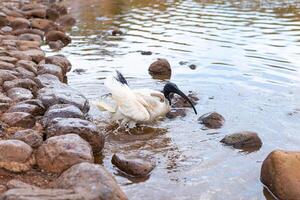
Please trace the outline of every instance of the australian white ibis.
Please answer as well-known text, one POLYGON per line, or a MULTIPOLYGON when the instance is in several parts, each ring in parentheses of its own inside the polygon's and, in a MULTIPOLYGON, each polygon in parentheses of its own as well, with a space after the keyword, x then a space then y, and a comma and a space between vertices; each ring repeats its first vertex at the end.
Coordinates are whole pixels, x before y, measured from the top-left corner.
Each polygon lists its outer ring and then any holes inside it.
POLYGON ((175 93, 181 96, 188 101, 194 110, 195 114, 197 114, 196 110, 189 98, 181 91, 179 89, 176 84, 170 82, 165 85, 162 92, 150 89, 130 89, 126 80, 122 74, 118 71, 116 71, 116 76, 111 76, 106 79, 105 84, 111 94, 112 99, 116 105, 111 106, 103 102, 99 102, 98 104, 99 109, 108 111, 112 113, 112 120, 119 123, 120 127, 124 127, 133 128, 138 123, 148 123, 166 115, 171 109, 171 99, 170 94, 175 93))

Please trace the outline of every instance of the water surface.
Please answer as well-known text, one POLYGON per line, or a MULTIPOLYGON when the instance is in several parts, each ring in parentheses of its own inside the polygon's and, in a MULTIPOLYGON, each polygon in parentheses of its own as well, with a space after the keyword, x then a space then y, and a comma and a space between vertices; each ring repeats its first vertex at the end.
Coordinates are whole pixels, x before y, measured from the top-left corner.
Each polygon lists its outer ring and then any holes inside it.
MULTIPOLYGON (((108 170, 116 175, 117 180, 130 199, 171 199, 180 200, 189 199, 214 200, 231 199, 260 200, 265 198, 262 185, 259 180, 261 163, 273 149, 299 150, 300 136, 300 104, 300 72, 300 2, 296 0, 283 1, 279 0, 265 1, 246 0, 242 1, 209 0, 205 1, 194 0, 79 0, 75 1, 67 0, 71 13, 79 22, 70 32, 73 42, 61 51, 73 63, 73 69, 82 69, 87 70, 81 74, 69 72, 69 84, 80 91, 91 101, 97 100, 107 92, 103 86, 103 79, 117 69, 125 75, 132 88, 147 88, 161 89, 166 82, 152 79, 148 72, 148 66, 159 57, 169 59, 173 71, 171 81, 175 83, 184 91, 193 90, 200 99, 196 107, 199 115, 195 116, 191 109, 184 118, 169 119, 159 122, 154 126, 167 129, 156 134, 148 134, 137 139, 128 136, 108 137, 104 153, 103 163, 108 170), (134 179, 122 176, 110 163, 111 155, 115 152, 147 154, 156 159, 158 165, 148 179, 134 179), (260 150, 252 153, 245 153, 222 145, 219 141, 227 134, 243 130, 256 131, 260 136, 264 144, 260 150), (225 117, 227 123, 220 130, 202 130, 196 119, 201 115, 215 110, 225 117), (117 28, 125 33, 120 36, 112 36, 111 31, 117 28), (152 51, 153 55, 147 56, 141 55, 140 51, 152 51), (190 69, 191 64, 197 65, 196 69, 190 69)), ((92 108, 91 114, 97 120, 107 121, 107 116, 92 108)))

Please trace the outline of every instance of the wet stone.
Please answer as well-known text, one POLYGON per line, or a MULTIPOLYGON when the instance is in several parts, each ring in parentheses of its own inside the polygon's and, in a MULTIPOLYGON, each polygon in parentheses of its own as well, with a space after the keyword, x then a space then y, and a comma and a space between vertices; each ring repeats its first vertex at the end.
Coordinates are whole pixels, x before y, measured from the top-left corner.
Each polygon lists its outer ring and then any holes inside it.
POLYGON ((14 70, 15 68, 15 67, 12 63, 1 61, 0 62, 0 69, 9 70, 14 70))
POLYGON ((40 43, 42 42, 42 38, 38 35, 29 33, 25 33, 18 36, 19 41, 20 40, 33 41, 35 41, 40 43))
POLYGON ((40 88, 53 86, 61 84, 60 80, 55 76, 51 74, 41 74, 43 75, 38 75, 35 79, 36 82, 40 88))
POLYGON ((11 112, 23 112, 28 113, 34 116, 39 116, 43 115, 45 111, 43 106, 38 105, 31 103, 27 101, 23 101, 23 102, 18 103, 9 108, 6 112, 8 113, 11 112), (27 102, 29 103, 26 103, 27 102))
MULTIPOLYGON (((191 106, 188 101, 185 100, 185 99, 178 95, 174 95, 172 99, 171 98, 172 103, 172 107, 178 108, 187 107, 191 107, 191 106)), ((187 96, 190 100, 194 106, 198 103, 196 102, 200 99, 192 92, 189 92, 189 94, 187 96)))
POLYGON ((16 67, 21 67, 26 69, 34 73, 35 75, 37 72, 37 66, 34 62, 27 60, 20 60, 16 63, 16 67))
POLYGON ((66 47, 71 41, 71 38, 64 33, 65 32, 57 31, 51 31, 47 33, 45 37, 46 37, 46 42, 49 43, 51 41, 59 41, 59 40, 63 42, 66 47))
POLYGON ((16 30, 17 29, 22 29, 29 28, 30 26, 30 21, 24 18, 15 18, 11 23, 12 28, 16 30))
POLYGON ((25 54, 31 57, 34 62, 38 63, 44 59, 45 58, 45 54, 42 50, 34 49, 30 49, 23 52, 25 53, 25 54))
POLYGON ((32 58, 24 53, 25 52, 19 51, 11 51, 10 50, 9 55, 19 60, 31 61, 32 59, 32 58))
POLYGON ((52 64, 57 65, 61 67, 62 67, 64 74, 65 74, 69 71, 71 70, 71 64, 64 56, 56 55, 55 56, 51 56, 47 57, 46 58, 45 60, 46 64, 52 64))
POLYGON ((12 135, 11 139, 20 140, 24 142, 33 148, 36 148, 40 146, 43 142, 43 140, 42 133, 40 133, 37 131, 31 129, 27 129, 25 130, 21 130, 16 132, 12 135))
POLYGON ((248 151, 255 151, 260 149, 262 145, 262 142, 257 133, 248 131, 242 131, 244 132, 240 132, 225 136, 220 142, 233 147, 233 148, 240 149, 248 151))
POLYGON ((122 31, 118 29, 116 29, 112 30, 112 33, 110 33, 114 36, 121 35, 124 33, 122 31))
POLYGON ((150 51, 141 51, 141 55, 152 55, 152 52, 150 51))
POLYGON ((29 170, 34 163, 34 159, 32 157, 32 151, 33 151, 31 147, 22 141, 18 140, 0 140, 0 153, 1 151, 0 158, 0 168, 3 168, 10 171, 17 172, 25 171, 29 170))
POLYGON ((51 49, 58 50, 62 49, 65 45, 61 40, 57 40, 59 41, 52 41, 48 42, 48 44, 51 49))
POLYGON ((17 62, 17 59, 13 57, 7 56, 0 56, 0 61, 6 62, 14 64, 17 62))
POLYGON ((19 76, 22 78, 26 78, 33 79, 36 75, 36 74, 22 67, 17 67, 16 70, 18 72, 22 75, 19 76))
POLYGON ((7 93, 8 97, 12 99, 14 102, 18 102, 30 99, 34 98, 33 97, 33 96, 30 90, 24 88, 16 87, 17 88, 12 88, 7 91, 7 93))
POLYGON ((207 128, 216 129, 221 128, 225 122, 225 120, 223 116, 216 112, 209 112, 211 113, 207 113, 199 117, 198 120, 201 124, 204 124, 207 128))
POLYGON ((171 67, 169 63, 166 59, 158 59, 157 61, 153 62, 150 66, 148 70, 149 70, 150 75, 151 75, 155 78, 157 76, 162 76, 168 79, 169 78, 171 77, 171 67))
POLYGON ((9 113, 5 113, 1 116, 1 120, 5 123, 12 127, 13 127, 32 128, 35 124, 35 119, 31 114, 23 112, 13 112, 9 113))
POLYGON ((297 152, 289 151, 276 150, 271 152, 264 161, 262 165, 261 172, 261 180, 264 185, 279 199, 286 200, 294 200, 299 199, 300 195, 300 181, 299 183, 300 177, 300 153, 298 150, 297 152))
POLYGON ((112 175, 102 166, 97 164, 85 163, 81 163, 76 165, 75 165, 70 168, 64 172, 62 174, 55 182, 55 186, 59 188, 66 189, 73 189, 77 192, 86 194, 85 197, 87 199, 99 199, 122 200, 128 200, 125 194, 118 185, 116 181, 112 175))
POLYGON ((173 109, 168 113, 167 113, 166 117, 170 119, 173 119, 177 117, 185 117, 186 115, 186 110, 184 109, 173 109))
POLYGON ((46 129, 47 138, 59 135, 71 134, 72 133, 77 134, 89 143, 92 147, 94 152, 101 152, 104 146, 104 137, 100 131, 98 129, 96 125, 89 121, 77 118, 56 118, 52 120, 51 120, 46 129))
POLYGON ((48 172, 59 173, 78 163, 84 162, 88 162, 92 163, 94 160, 92 150, 89 144, 79 136, 75 134, 68 134, 64 135, 52 137, 46 140, 45 143, 40 146, 37 152, 36 157, 38 166, 42 169, 48 172))
POLYGON ((73 105, 67 104, 57 104, 50 107, 49 108, 45 114, 43 118, 43 125, 46 126, 54 119, 57 118, 76 118, 83 119, 85 118, 84 115, 80 109, 73 105))
POLYGON ((38 91, 38 98, 42 101, 44 106, 49 107, 56 104, 70 104, 74 105, 79 108, 82 112, 87 113, 89 109, 89 105, 88 101, 81 93, 65 84, 58 84, 56 85, 55 85, 43 88, 38 91))
POLYGON ((194 70, 198 67, 194 64, 190 64, 192 65, 189 65, 189 68, 193 70, 194 70))
POLYGON ((64 75, 62 70, 61 67, 53 64, 43 64, 38 66, 38 74, 51 74, 59 78, 60 81, 64 81, 63 80, 64 75))
POLYGON ((9 26, 5 26, 0 29, 4 34, 8 34, 14 30, 9 26))
POLYGON ((30 79, 27 78, 23 79, 15 79, 11 81, 5 81, 3 85, 4 90, 7 91, 10 89, 18 87, 24 88, 29 90, 33 92, 36 92, 38 87, 37 88, 37 84, 33 81, 30 79))
POLYGON ((151 171, 155 168, 155 163, 151 161, 144 159, 146 158, 132 157, 127 158, 123 155, 119 154, 114 154, 111 161, 115 166, 123 172, 132 176, 145 176, 149 175, 151 171))

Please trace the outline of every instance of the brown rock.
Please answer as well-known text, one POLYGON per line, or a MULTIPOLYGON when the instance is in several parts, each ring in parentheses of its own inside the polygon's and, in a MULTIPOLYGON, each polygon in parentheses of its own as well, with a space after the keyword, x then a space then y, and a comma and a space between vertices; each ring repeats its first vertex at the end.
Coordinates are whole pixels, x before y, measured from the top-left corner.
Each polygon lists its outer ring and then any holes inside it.
POLYGON ((34 62, 27 60, 20 60, 16 63, 16 67, 21 67, 26 69, 30 71, 35 74, 37 74, 37 66, 34 62))
POLYGON ((33 165, 35 161, 33 156, 32 155, 32 149, 30 146, 23 142, 19 140, 0 140, 0 153, 1 151, 0 158, 0 168, 3 168, 10 171, 17 172, 26 171, 30 169, 31 165, 33 165))
POLYGON ((76 118, 83 119, 85 118, 84 115, 80 109, 73 105, 67 104, 57 104, 50 107, 45 114, 43 118, 43 125, 46 127, 53 119, 58 118, 76 118))
POLYGON ((26 29, 30 27, 30 21, 24 18, 15 18, 11 23, 11 25, 14 30, 19 29, 26 29))
POLYGON ((21 29, 15 30, 14 29, 13 34, 17 36, 19 35, 28 33, 29 34, 34 34, 39 35, 42 39, 44 36, 45 32, 38 29, 33 29, 23 28, 25 29, 21 29))
MULTIPOLYGON (((187 107, 191 107, 190 103, 180 96, 176 94, 176 95, 173 96, 172 101, 172 107, 177 108, 187 107)), ((198 103, 197 102, 199 99, 193 92, 189 91, 189 94, 187 96, 190 100, 194 106, 198 103)))
POLYGON ((173 109, 168 113, 167 113, 166 117, 170 119, 173 119, 177 117, 185 117, 186 115, 186 110, 184 109, 173 109))
POLYGON ((34 130, 30 129, 25 129, 27 130, 22 130, 18 131, 12 135, 12 139, 19 140, 20 140, 31 146, 32 148, 36 148, 40 146, 43 142, 43 139, 42 134, 34 130))
POLYGON ((3 89, 6 91, 8 91, 10 89, 17 87, 19 87, 27 89, 33 92, 34 94, 37 91, 38 87, 36 83, 30 79, 26 78, 24 79, 16 79, 9 81, 5 81, 3 85, 3 89))
POLYGON ((2 12, 11 17, 18 17, 22 18, 23 16, 24 15, 20 12, 21 11, 16 8, 13 9, 15 10, 8 9, 7 7, 3 7, 2 10, 2 12))
POLYGON ((48 19, 54 21, 56 21, 59 17, 60 16, 59 11, 53 8, 47 8, 46 13, 47 20, 48 19))
POLYGON ((41 43, 42 43, 42 38, 38 35, 29 33, 25 33, 18 36, 19 41, 20 40, 33 41, 35 41, 41 43))
POLYGON ((39 148, 36 155, 37 163, 40 168, 48 172, 61 173, 61 172, 78 163, 85 162, 93 162, 94 160, 91 148, 89 144, 84 140, 75 134, 68 134, 64 135, 52 137, 46 140, 46 142, 41 146, 39 148))
POLYGON ((166 59, 158 59, 158 60, 151 64, 148 70, 149 70, 149 72, 154 78, 157 77, 159 78, 161 76, 167 78, 165 79, 169 79, 171 76, 171 67, 169 63, 166 59))
POLYGON ((45 54, 42 50, 34 49, 30 49, 26 51, 23 52, 27 55, 31 57, 34 62, 38 63, 44 59, 45 59, 45 54))
POLYGON ((9 70, 14 70, 15 68, 16 67, 12 64, 8 62, 6 62, 0 61, 0 69, 9 70))
POLYGON ((46 58, 45 60, 46 64, 54 64, 59 66, 62 67, 64 74, 65 74, 71 70, 71 64, 64 56, 56 55, 55 56, 51 56, 47 57, 46 58))
POLYGON ((218 113, 216 112, 209 112, 211 113, 207 113, 203 115, 198 118, 198 121, 200 121, 200 123, 205 125, 208 128, 217 129, 222 127, 225 121, 224 117, 218 113))
POLYGON ((114 154, 111 161, 112 163, 113 164, 122 171, 130 175, 135 176, 145 176, 149 175, 152 170, 154 169, 155 165, 155 163, 147 160, 143 158, 135 157, 126 158, 124 155, 116 154, 114 154))
POLYGON ((7 18, 6 14, 5 14, 1 12, 0 13, 0 27, 1 27, 5 26, 9 24, 9 22, 7 18))
POLYGON ((38 100, 27 100, 14 105, 11 107, 6 111, 7 113, 12 112, 23 112, 28 113, 34 116, 39 116, 43 115, 45 111, 43 106, 42 105, 38 105, 34 103, 34 102, 38 100), (33 101, 31 102, 29 101, 33 101))
POLYGON ((75 25, 76 23, 76 19, 70 15, 65 15, 63 16, 58 19, 58 23, 63 27, 70 27, 75 25))
POLYGON ((10 51, 9 54, 10 56, 16 58, 18 60, 22 60, 31 61, 32 59, 32 58, 24 53, 25 52, 19 51, 10 51))
POLYGON ((2 93, 0 93, 0 103, 11 103, 12 102, 11 98, 8 97, 2 93))
POLYGON ((104 137, 98 129, 96 125, 91 122, 77 118, 56 118, 52 120, 51 120, 46 129, 47 138, 59 135, 71 134, 72 133, 77 134, 89 143, 92 147, 94 152, 101 152, 104 146, 104 137))
POLYGON ((33 96, 30 90, 24 88, 16 87, 17 88, 12 88, 7 91, 7 93, 8 97, 12 99, 14 102, 18 102, 30 99, 34 98, 33 97, 33 96))
POLYGON ((20 78, 26 78, 33 79, 36 75, 36 74, 22 67, 18 67, 17 66, 16 71, 20 73, 20 78))
POLYGON ((10 104, 8 103, 0 103, 0 114, 6 112, 7 109, 9 108, 10 104))
POLYGON ((19 74, 16 72, 9 70, 4 70, 0 69, 0 83, 2 86, 3 82, 7 81, 11 81, 18 78, 17 77, 19 74))
POLYGON ((100 165, 96 164, 86 163, 82 163, 75 165, 70 168, 63 173, 55 182, 57 187, 64 189, 73 189, 79 193, 86 193, 85 199, 96 199, 123 200, 127 200, 126 196, 119 186, 118 186, 116 181, 111 174, 100 165))
POLYGON ((64 75, 62 70, 60 66, 55 65, 51 64, 43 64, 38 66, 38 73, 36 74, 51 74, 59 78, 60 81, 64 81, 63 80, 64 75))
POLYGON ((1 61, 14 64, 16 63, 18 59, 15 58, 10 56, 0 56, 0 61, 1 61))
POLYGON ((30 57, 31 59, 32 60, 33 60, 32 55, 34 52, 29 51, 29 53, 26 52, 26 50, 32 50, 30 49, 38 50, 39 46, 40 46, 40 42, 35 41, 19 40, 15 42, 17 43, 16 44, 19 50, 22 50, 25 55, 30 57))
POLYGON ((48 87, 41 88, 38 92, 38 99, 42 101, 43 105, 48 108, 49 107, 56 104, 70 104, 74 105, 79 108, 82 112, 87 113, 89 109, 89 104, 87 99, 80 93, 76 90, 65 84, 60 84, 52 85, 48 87))
POLYGON ((51 41, 57 41, 59 40, 63 42, 66 47, 71 41, 71 38, 64 33, 60 31, 58 31, 52 30, 54 31, 50 31, 46 34, 45 38, 46 36, 46 42, 49 43, 51 41))
POLYGON ((0 33, 2 33, 6 35, 10 34, 13 30, 10 26, 5 26, 0 29, 0 33))
POLYGON ((22 5, 21 10, 24 11, 28 11, 36 9, 44 9, 45 7, 45 6, 39 3, 28 3, 30 4, 26 4, 22 5))
POLYGON ((51 49, 58 50, 62 49, 65 45, 61 40, 57 40, 59 41, 52 41, 48 42, 48 44, 51 49))
POLYGON ((35 118, 30 114, 23 112, 13 112, 9 113, 4 113, 1 118, 1 120, 7 124, 12 127, 13 127, 32 128, 35 124, 35 118))
POLYGON ((300 152, 284 151, 278 150, 274 150, 276 151, 271 152, 268 156, 264 161, 262 165, 261 174, 261 180, 266 187, 279 199, 286 200, 294 200, 299 199, 300 195, 300 181, 299 183, 300 177, 300 152))
POLYGON ((42 19, 35 18, 31 19, 31 25, 34 29, 35 28, 42 30, 46 32, 53 30, 60 30, 59 26, 53 22, 49 20, 45 19, 42 19))
POLYGON ((51 4, 49 8, 56 10, 57 10, 60 16, 66 15, 68 12, 67 13, 67 9, 64 5, 53 3, 55 4, 51 4))
POLYGON ((43 8, 36 8, 38 9, 34 9, 23 12, 26 17, 29 18, 34 18, 32 17, 37 18, 45 18, 46 16, 46 10, 43 8))
POLYGON ((242 149, 248 151, 255 151, 260 149, 262 145, 262 142, 260 138, 258 137, 257 133, 248 131, 244 131, 242 132, 236 133, 229 135, 225 136, 220 142, 224 143, 224 144, 232 146, 237 149, 242 149))

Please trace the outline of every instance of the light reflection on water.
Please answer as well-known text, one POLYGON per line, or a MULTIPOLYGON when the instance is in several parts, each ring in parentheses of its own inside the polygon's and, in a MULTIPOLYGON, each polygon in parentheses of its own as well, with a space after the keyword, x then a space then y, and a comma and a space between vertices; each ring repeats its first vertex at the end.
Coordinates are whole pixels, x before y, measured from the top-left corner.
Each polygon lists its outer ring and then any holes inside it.
MULTIPOLYGON (((69 84, 78 89, 91 100, 96 100, 107 91, 103 87, 103 79, 116 69, 124 73, 133 88, 145 87, 161 89, 164 82, 152 79, 148 73, 148 66, 159 57, 168 59, 172 66, 173 72, 171 80, 186 91, 191 90, 195 91, 200 99, 197 108, 200 115, 215 110, 226 118, 226 125, 215 134, 208 130, 201 130, 201 125, 197 123, 197 117, 190 111, 186 117, 159 122, 156 126, 168 129, 166 133, 127 142, 109 138, 105 151, 104 165, 113 173, 118 174, 110 163, 111 152, 136 152, 149 154, 157 159, 157 165, 150 178, 144 181, 136 181, 117 175, 117 179, 130 199, 264 199, 263 190, 259 177, 261 163, 268 153, 276 148, 295 150, 299 148, 300 136, 298 132, 300 128, 299 118, 300 112, 295 111, 300 105, 299 87, 300 51, 300 1, 295 0, 285 1, 226 1, 220 0, 212 1, 172 0, 168 1, 138 0, 127 1, 123 0, 66 0, 78 22, 76 27, 71 30, 72 44, 60 51, 71 60, 74 69, 84 69, 88 70, 80 75, 71 71, 69 75, 69 84), (241 153, 218 143, 224 135, 241 130, 250 130, 258 132, 264 143, 260 151, 249 154, 241 153), (115 28, 119 28, 125 33, 120 36, 111 36, 111 31, 115 28), (154 52, 149 56, 140 55, 142 50, 154 52), (194 63, 197 67, 193 70, 188 67, 194 63), (180 65, 179 61, 186 61, 186 65, 180 65)), ((106 117, 93 109, 94 116, 102 120, 106 117)))

